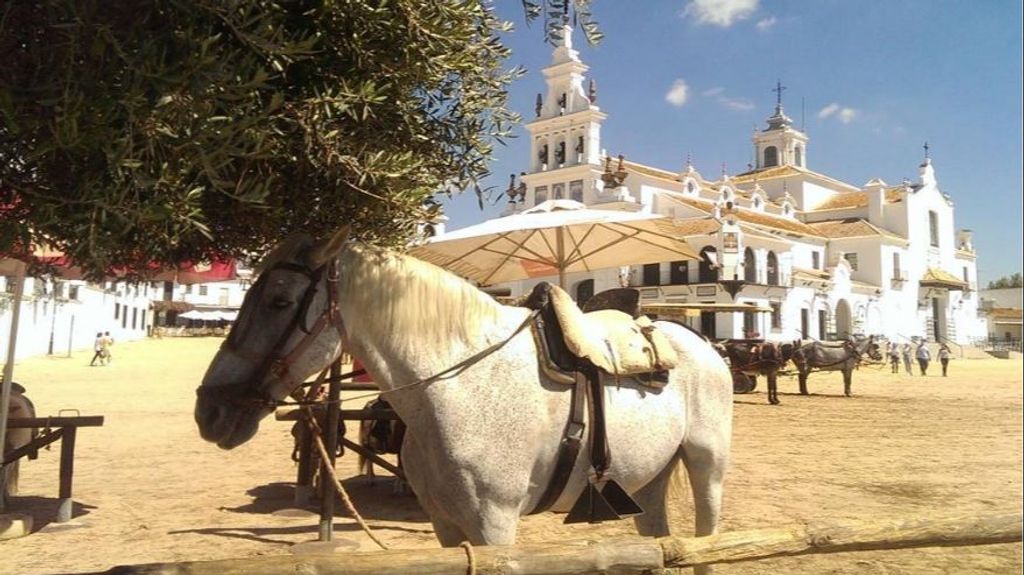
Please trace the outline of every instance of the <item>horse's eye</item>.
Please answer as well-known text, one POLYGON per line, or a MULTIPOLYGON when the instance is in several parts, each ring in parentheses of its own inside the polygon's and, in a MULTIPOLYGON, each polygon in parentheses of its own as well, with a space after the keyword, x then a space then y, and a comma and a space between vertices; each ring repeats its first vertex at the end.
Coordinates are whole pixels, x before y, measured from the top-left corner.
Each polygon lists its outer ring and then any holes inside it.
POLYGON ((278 297, 273 299, 269 305, 274 309, 280 310, 288 308, 292 303, 291 301, 287 299, 282 297, 278 297))

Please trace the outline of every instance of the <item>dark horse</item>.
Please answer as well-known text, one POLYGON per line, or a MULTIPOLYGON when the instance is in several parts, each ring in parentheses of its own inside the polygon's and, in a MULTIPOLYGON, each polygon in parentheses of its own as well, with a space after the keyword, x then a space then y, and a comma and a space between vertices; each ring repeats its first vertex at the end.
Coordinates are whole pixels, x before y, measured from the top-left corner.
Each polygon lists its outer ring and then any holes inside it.
POLYGON ((865 353, 876 362, 882 359, 878 344, 872 336, 866 338, 862 338, 833 343, 826 343, 815 341, 804 343, 797 343, 792 358, 798 372, 800 394, 808 395, 807 384, 807 379, 811 371, 842 371, 844 382, 844 391, 846 396, 851 396, 852 373, 854 369, 858 367, 865 353))
POLYGON ((748 375, 765 375, 768 382, 768 402, 774 406, 780 403, 777 392, 777 377, 778 373, 792 357, 796 348, 795 344, 789 343, 781 344, 756 340, 726 340, 719 343, 720 348, 730 364, 730 370, 734 373, 742 373, 748 375))

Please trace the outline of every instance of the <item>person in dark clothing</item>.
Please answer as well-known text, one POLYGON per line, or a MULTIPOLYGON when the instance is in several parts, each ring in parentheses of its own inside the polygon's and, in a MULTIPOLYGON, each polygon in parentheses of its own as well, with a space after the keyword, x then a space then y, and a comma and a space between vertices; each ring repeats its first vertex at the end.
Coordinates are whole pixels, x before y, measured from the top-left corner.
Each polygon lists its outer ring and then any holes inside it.
POLYGON ((920 367, 921 375, 925 376, 931 358, 930 356, 930 352, 923 341, 918 346, 916 352, 916 356, 920 367))
POLYGON ((942 370, 942 376, 945 377, 947 376, 947 370, 951 355, 949 347, 945 344, 942 344, 939 350, 938 355, 940 362, 942 370))
POLYGON ((90 366, 95 366, 98 359, 101 366, 105 365, 104 348, 104 337, 102 332, 98 332, 94 341, 94 355, 90 363, 90 366))

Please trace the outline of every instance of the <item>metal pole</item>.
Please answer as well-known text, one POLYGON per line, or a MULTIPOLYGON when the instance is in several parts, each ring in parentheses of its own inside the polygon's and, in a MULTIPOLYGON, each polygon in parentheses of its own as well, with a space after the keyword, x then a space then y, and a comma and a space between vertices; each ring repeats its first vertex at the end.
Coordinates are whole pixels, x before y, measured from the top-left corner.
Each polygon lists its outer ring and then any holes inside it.
POLYGON ((556 229, 556 244, 559 279, 559 287, 565 289, 566 271, 565 273, 564 234, 564 229, 560 227, 556 229))
MULTIPOLYGON (((12 299, 12 311, 6 363, 4 367, 0 396, 0 446, 5 445, 14 365, 18 330, 26 269, 28 265, 19 261, 16 265, 16 272, 13 277, 14 285, 14 291, 12 299)), ((2 460, 0 460, 0 495, 6 491, 2 460)), ((0 512, 4 511, 6 503, 4 497, 0 496, 0 512)))
POLYGON ((68 339, 67 357, 71 358, 72 356, 73 338, 75 317, 73 314, 70 319, 70 323, 68 339))
POLYGON ((332 486, 327 485, 330 475, 326 468, 328 466, 334 467, 335 455, 337 451, 341 384, 340 380, 341 370, 341 360, 339 359, 331 365, 330 372, 331 381, 328 392, 328 401, 325 420, 324 441, 329 460, 320 462, 324 467, 321 472, 322 495, 319 528, 319 541, 331 541, 333 533, 333 519, 335 502, 337 495, 332 486))

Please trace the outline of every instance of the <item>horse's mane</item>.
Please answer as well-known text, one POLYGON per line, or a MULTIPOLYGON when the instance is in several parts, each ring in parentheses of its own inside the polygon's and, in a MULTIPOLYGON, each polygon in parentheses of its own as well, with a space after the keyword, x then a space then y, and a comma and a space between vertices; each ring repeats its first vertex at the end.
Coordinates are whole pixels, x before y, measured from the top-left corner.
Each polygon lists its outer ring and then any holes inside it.
POLYGON ((353 242, 342 252, 340 264, 340 289, 344 299, 356 310, 364 311, 359 318, 346 318, 347 328, 367 330, 387 330, 393 344, 419 346, 419 353, 431 353, 430 348, 423 349, 424 344, 443 345, 458 339, 465 341, 477 340, 486 334, 486 330, 502 317, 503 307, 492 298, 462 279, 432 264, 393 251, 353 242))

